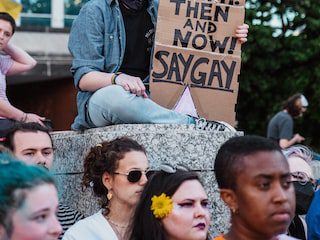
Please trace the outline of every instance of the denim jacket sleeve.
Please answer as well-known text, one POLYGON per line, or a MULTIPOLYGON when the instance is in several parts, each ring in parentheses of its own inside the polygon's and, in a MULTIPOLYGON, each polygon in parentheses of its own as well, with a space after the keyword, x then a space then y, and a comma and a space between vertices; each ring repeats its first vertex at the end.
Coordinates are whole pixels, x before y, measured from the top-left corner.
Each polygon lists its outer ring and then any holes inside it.
MULTIPOLYGON (((81 10, 78 16, 74 21, 70 34, 68 46, 71 53, 74 59, 72 64, 71 71, 74 76, 74 82, 76 87, 78 87, 81 77, 87 73, 94 71, 104 71, 105 57, 103 53, 104 45, 104 13, 102 12, 102 8, 97 5, 91 4, 86 4, 81 10)), ((103 11, 111 11, 108 8, 103 11)))

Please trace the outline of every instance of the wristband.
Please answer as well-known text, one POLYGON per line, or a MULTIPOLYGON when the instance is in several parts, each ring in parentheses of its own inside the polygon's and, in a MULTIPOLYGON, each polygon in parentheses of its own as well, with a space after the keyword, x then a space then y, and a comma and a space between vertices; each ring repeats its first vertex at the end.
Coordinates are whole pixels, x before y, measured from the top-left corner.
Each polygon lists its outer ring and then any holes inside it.
POLYGON ((27 113, 23 113, 23 115, 20 120, 21 122, 25 122, 27 119, 27 113))
POLYGON ((123 73, 121 72, 116 72, 116 74, 115 72, 111 78, 111 83, 112 85, 116 85, 116 82, 115 81, 117 77, 121 74, 123 73))

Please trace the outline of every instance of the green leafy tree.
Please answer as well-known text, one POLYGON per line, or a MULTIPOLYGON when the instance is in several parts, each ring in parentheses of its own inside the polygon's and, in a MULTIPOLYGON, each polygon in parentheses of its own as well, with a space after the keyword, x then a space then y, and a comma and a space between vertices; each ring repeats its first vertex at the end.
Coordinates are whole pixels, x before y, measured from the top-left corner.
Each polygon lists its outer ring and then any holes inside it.
POLYGON ((281 103, 296 92, 300 92, 307 96, 310 105, 307 112, 303 118, 298 120, 295 125, 296 131, 307 137, 306 144, 319 149, 320 143, 318 129, 320 118, 319 106, 320 102, 320 36, 318 32, 320 28, 320 0, 247 0, 246 21, 250 26, 248 42, 243 46, 242 67, 239 81, 240 85, 237 112, 238 127, 247 133, 265 135, 268 121, 275 113, 281 109, 281 103))

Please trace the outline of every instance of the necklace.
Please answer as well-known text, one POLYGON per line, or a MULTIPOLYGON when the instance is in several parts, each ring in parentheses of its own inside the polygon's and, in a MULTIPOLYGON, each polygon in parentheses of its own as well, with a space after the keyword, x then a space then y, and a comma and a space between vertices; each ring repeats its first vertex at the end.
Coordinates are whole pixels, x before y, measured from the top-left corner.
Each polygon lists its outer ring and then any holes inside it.
POLYGON ((116 223, 109 218, 107 218, 107 219, 111 225, 112 225, 117 228, 124 229, 128 227, 128 225, 121 225, 117 223, 116 223))
POLYGON ((128 226, 129 225, 121 225, 116 223, 111 220, 109 219, 111 218, 107 218, 108 221, 110 225, 114 231, 117 236, 119 240, 123 240, 127 239, 125 237, 128 226))

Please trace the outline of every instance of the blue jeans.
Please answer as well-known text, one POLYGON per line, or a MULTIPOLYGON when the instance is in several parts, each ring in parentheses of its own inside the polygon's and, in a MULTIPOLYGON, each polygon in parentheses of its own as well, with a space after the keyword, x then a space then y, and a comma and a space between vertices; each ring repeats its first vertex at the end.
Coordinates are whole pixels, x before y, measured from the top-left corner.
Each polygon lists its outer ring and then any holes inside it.
POLYGON ((116 85, 111 85, 98 90, 93 94, 89 100, 87 109, 88 113, 89 121, 92 125, 92 127, 100 127, 114 124, 149 123, 195 124, 194 118, 162 107, 148 98, 139 97, 123 89, 123 87, 116 85))

